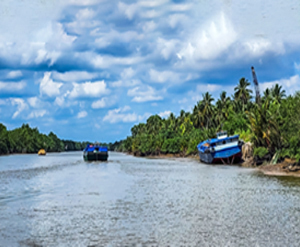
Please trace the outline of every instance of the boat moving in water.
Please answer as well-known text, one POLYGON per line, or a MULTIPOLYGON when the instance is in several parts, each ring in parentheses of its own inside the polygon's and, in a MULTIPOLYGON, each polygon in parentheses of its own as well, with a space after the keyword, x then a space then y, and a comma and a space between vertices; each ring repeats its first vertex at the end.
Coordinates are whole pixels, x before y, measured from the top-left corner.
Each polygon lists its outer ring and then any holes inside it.
POLYGON ((101 146, 97 144, 88 144, 84 150, 83 151, 83 157, 85 161, 106 161, 108 158, 108 148, 106 147, 101 146))
POLYGON ((38 155, 46 155, 46 151, 44 149, 40 149, 38 152, 38 155))
POLYGON ((235 161, 239 161, 241 159, 242 151, 241 153, 242 146, 244 142, 241 140, 239 140, 239 135, 228 136, 226 131, 222 131, 217 133, 217 138, 205 140, 197 145, 198 152, 200 157, 200 160, 204 162, 209 164, 214 163, 233 164, 235 161))

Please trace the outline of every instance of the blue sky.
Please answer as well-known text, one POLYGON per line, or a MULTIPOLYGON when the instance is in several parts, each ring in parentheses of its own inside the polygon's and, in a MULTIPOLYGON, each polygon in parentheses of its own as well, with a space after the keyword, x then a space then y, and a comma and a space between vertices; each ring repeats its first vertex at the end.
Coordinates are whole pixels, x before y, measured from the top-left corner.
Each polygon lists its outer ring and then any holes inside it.
POLYGON ((240 78, 244 77, 252 83, 251 66, 255 67, 261 91, 279 82, 288 94, 294 94, 300 87, 300 0, 254 0, 250 1, 232 0, 189 1, 173 0, 129 1, 99 0, 69 0, 61 1, 25 0, 21 1, 1 0, 0 8, 0 120, 9 130, 19 127, 24 123, 29 123, 31 127, 37 127, 40 132, 47 134, 52 130, 59 138, 80 141, 112 142, 126 138, 130 133, 131 126, 144 121, 151 115, 158 114, 166 119, 172 111, 177 116, 181 109, 191 112, 194 105, 202 98, 202 94, 208 91, 217 99, 223 89, 231 96, 240 78))

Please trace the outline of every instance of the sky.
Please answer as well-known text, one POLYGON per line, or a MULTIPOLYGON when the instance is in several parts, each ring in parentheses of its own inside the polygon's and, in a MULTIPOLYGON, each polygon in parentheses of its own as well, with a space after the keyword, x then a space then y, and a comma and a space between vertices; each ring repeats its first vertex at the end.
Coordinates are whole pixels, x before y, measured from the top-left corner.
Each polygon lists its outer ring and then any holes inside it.
POLYGON ((261 93, 278 82, 289 96, 300 90, 300 0, 294 0, 193 0, 189 1, 175 0, 144 0, 138 1, 116 0, 24 0, 20 1, 8 0, 0 0, 0 122, 10 130, 21 127, 22 123, 27 123, 33 128, 37 127, 41 133, 48 134, 51 130, 61 139, 80 141, 114 142, 124 139, 131 134, 131 128, 136 124, 145 122, 149 116, 157 114, 166 119, 172 111, 177 117, 182 109, 190 112, 207 90, 217 100, 222 91, 226 91, 229 96, 233 95, 235 86, 242 77, 250 81, 253 90, 251 66, 255 67, 261 93))

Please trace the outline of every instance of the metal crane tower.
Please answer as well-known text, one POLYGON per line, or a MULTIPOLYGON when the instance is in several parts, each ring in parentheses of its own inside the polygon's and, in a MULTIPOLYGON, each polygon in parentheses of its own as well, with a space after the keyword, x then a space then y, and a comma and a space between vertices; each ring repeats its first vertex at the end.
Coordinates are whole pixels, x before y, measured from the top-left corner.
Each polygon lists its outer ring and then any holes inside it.
POLYGON ((260 95, 259 86, 256 75, 253 65, 251 68, 252 72, 253 82, 255 86, 256 98, 256 103, 260 105, 261 103, 261 99, 260 95))

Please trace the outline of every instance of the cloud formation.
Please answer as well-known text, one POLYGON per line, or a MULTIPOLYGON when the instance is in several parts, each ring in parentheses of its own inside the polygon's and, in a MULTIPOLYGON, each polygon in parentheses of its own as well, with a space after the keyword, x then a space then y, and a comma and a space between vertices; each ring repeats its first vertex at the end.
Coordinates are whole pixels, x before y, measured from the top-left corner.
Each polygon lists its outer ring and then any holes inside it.
MULTIPOLYGON (((56 124, 58 122, 68 126, 74 125, 74 118, 79 122, 85 121, 104 132, 102 137, 108 141, 124 138, 134 123, 144 120, 153 113, 167 118, 170 112, 179 113, 181 109, 190 111, 201 97, 208 90, 216 99, 224 89, 230 96, 240 78, 244 77, 251 81, 250 67, 254 66, 257 70, 261 91, 277 83, 282 85, 287 92, 292 94, 299 89, 300 63, 300 25, 299 18, 300 2, 296 0, 281 2, 253 0, 249 6, 239 0, 225 1, 216 0, 196 2, 160 0, 148 1, 111 1, 93 0, 41 1, 37 0, 14 3, 8 0, 2 0, 0 9, 7 9, 16 16, 0 10, 0 107, 1 117, 5 123, 13 122, 14 127, 18 127, 24 122, 29 122, 48 131, 53 131, 61 137, 76 140, 56 124)), ((93 139, 96 133, 86 132, 84 137, 93 139)))

